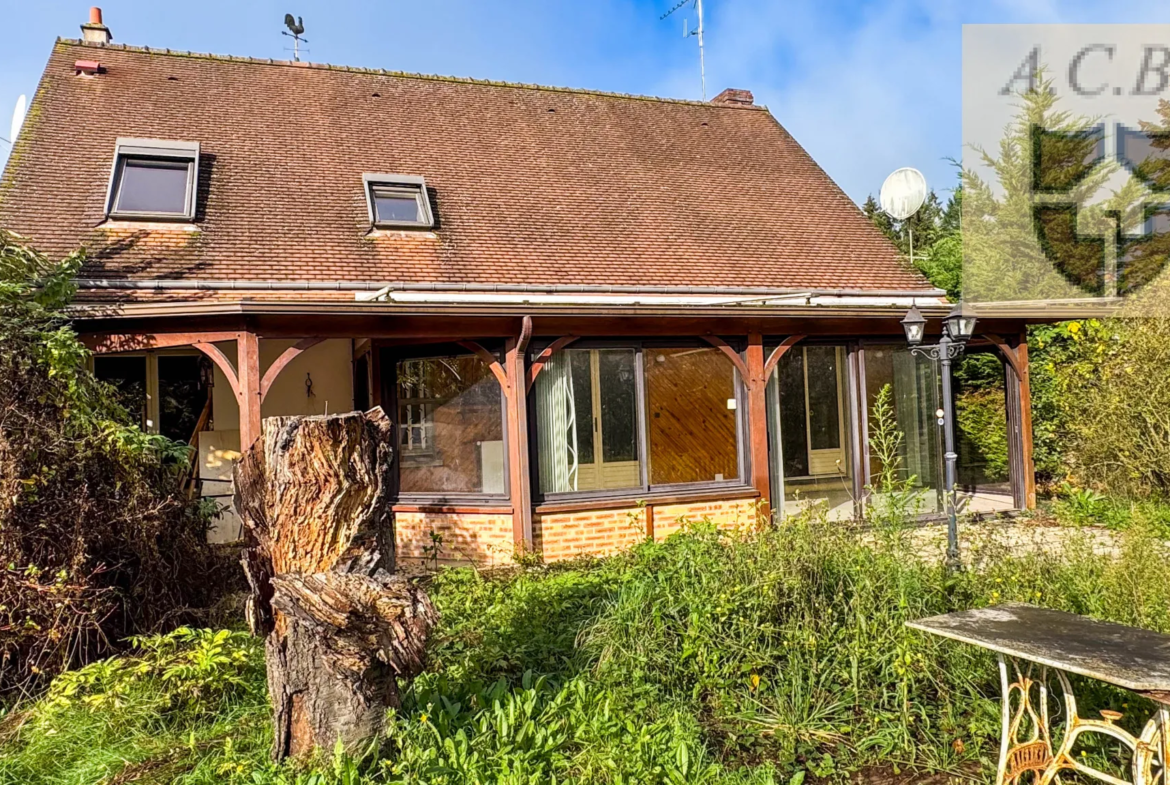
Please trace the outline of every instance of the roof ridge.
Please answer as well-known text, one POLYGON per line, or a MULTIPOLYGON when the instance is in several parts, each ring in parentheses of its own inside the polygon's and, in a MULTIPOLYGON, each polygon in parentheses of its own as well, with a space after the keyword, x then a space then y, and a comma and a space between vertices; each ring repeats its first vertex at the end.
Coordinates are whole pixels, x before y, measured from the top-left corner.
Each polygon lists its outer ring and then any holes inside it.
POLYGON ((504 81, 400 71, 384 69, 251 57, 155 48, 117 43, 101 43, 58 37, 57 43, 91 48, 227 62, 302 68, 317 70, 374 75, 442 82, 588 95, 602 97, 706 107, 714 109, 767 110, 763 105, 728 104, 646 95, 642 95, 600 90, 504 81))

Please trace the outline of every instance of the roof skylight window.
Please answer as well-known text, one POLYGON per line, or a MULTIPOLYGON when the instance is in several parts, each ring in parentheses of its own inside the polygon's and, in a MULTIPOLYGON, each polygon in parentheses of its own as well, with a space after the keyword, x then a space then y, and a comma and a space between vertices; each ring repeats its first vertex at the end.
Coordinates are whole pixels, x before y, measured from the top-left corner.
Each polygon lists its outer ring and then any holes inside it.
POLYGON ((379 228, 431 228, 434 223, 424 179, 416 176, 387 174, 367 174, 363 175, 371 224, 379 228))
POLYGON ((116 153, 107 203, 107 214, 113 218, 172 220, 193 221, 195 210, 199 147, 198 143, 144 139, 118 138, 116 145, 116 153))

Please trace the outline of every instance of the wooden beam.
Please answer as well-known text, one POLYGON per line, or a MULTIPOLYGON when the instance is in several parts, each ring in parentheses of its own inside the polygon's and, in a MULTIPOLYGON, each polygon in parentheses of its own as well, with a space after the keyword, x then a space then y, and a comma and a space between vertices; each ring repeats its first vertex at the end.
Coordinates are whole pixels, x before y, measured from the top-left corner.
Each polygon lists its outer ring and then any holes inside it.
POLYGON ((194 345, 196 343, 210 343, 236 340, 236 332, 183 332, 181 333, 134 334, 88 334, 81 337, 83 343, 96 354, 102 354, 160 349, 194 345))
POLYGON ((808 336, 802 335, 791 335, 784 339, 769 355, 764 365, 763 376, 765 383, 782 357, 790 348, 808 336))
POLYGON ((758 333, 753 333, 748 336, 746 372, 743 376, 748 396, 748 419, 749 435, 748 442, 751 465, 751 481, 764 503, 764 509, 769 510, 768 503, 771 496, 770 475, 768 460, 767 415, 765 391, 767 379, 764 371, 765 365, 764 357, 763 336, 758 333))
POLYGON ((356 360, 368 353, 369 353, 372 347, 372 339, 368 338, 363 338, 359 339, 353 339, 353 351, 352 358, 356 360))
POLYGON ((315 337, 302 339, 292 346, 286 349, 272 364, 264 373, 260 385, 260 397, 262 402, 267 395, 271 386, 284 368, 294 359, 306 350, 322 342, 323 338, 315 337))
POLYGON ((240 332, 237 339, 237 353, 239 369, 239 392, 238 396, 241 452, 246 451, 261 435, 261 381, 259 355, 259 340, 256 334, 251 332, 240 332))
POLYGON ((647 539, 653 541, 655 537, 654 508, 654 504, 646 504, 644 507, 645 523, 645 531, 647 539))
POLYGON ((742 378, 747 379, 750 375, 747 367, 740 355, 729 345, 719 337, 715 335, 702 335, 701 338, 722 351, 731 361, 739 371, 742 378))
POLYGON ((579 340, 579 336, 570 335, 558 338, 549 346, 544 349, 538 356, 534 358, 527 372, 526 390, 531 391, 537 377, 543 369, 544 365, 557 353, 573 342, 579 340))

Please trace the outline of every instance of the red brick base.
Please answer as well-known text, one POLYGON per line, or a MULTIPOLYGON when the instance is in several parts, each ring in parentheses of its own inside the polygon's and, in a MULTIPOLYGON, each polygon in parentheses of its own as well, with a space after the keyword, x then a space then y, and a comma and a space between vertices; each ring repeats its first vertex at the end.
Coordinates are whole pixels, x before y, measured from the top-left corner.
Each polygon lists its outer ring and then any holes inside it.
MULTIPOLYGON (((396 517, 399 558, 411 562, 436 563, 440 565, 473 564, 481 566, 497 566, 512 563, 515 551, 510 514, 497 514, 450 512, 399 512, 396 517), (442 540, 436 545, 432 540, 432 531, 442 540)), ((645 506, 632 505, 626 508, 535 514, 533 524, 534 549, 548 562, 586 555, 604 556, 630 547, 646 539, 648 510, 645 506)), ((724 530, 755 526, 757 501, 754 497, 652 506, 654 539, 661 541, 690 522, 709 520, 724 530)))

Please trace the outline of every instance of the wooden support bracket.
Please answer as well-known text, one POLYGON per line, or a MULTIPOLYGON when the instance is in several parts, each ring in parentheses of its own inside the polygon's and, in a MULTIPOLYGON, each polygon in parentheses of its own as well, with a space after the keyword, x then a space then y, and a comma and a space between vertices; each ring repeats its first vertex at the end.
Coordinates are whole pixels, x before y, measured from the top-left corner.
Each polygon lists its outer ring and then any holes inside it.
POLYGON ((558 338, 533 359, 532 363, 527 372, 526 390, 531 391, 536 379, 548 361, 558 352, 579 339, 579 336, 568 335, 558 338))
POLYGON ((1005 339, 998 335, 994 334, 986 334, 985 337, 998 347, 1008 363, 1012 368, 1018 379, 1022 381, 1026 378, 1027 372, 1026 368, 1022 368, 1016 348, 1012 347, 1005 339))
MULTIPOLYGON (((239 399, 239 382, 235 367, 218 347, 211 343, 200 341, 190 345, 203 353, 217 365, 224 374, 235 398, 239 399)), ((236 340, 233 335, 232 340, 236 340)))
POLYGON ((264 373, 260 385, 260 397, 262 402, 267 395, 271 386, 284 368, 294 359, 306 350, 322 342, 325 339, 318 337, 301 339, 293 346, 285 350, 264 373))
POLYGON ((489 351, 477 342, 468 340, 460 340, 455 342, 460 346, 476 354, 490 369, 497 379, 502 388, 507 392, 509 387, 508 375, 496 355, 489 351))
POLYGON ((763 380, 765 384, 778 363, 785 353, 797 343, 805 338, 805 335, 794 335, 786 337, 777 347, 775 347, 769 355, 764 365, 763 380))
POLYGON ((739 353, 737 352, 720 337, 713 335, 705 335, 701 337, 707 342, 719 349, 725 354, 739 371, 744 380, 750 380, 750 374, 747 366, 744 362, 739 353))

